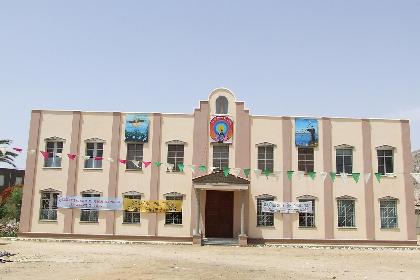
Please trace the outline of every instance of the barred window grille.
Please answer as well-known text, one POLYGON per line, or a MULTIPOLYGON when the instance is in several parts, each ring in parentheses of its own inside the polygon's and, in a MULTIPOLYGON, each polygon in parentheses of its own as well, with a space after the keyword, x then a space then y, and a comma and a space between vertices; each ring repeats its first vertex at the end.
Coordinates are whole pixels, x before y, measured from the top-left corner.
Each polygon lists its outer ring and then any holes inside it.
MULTIPOLYGON (((81 214, 80 221, 85 222, 98 222, 99 211, 96 209, 81 209, 81 214)), ((92 193, 84 193, 83 192, 82 197, 100 197, 100 194, 92 193)))
POLYGON ((338 209, 338 227, 355 227, 355 201, 353 200, 339 200, 337 201, 338 209))
POLYGON ((60 193, 52 192, 42 192, 41 195, 41 202, 40 215, 39 219, 42 220, 49 220, 53 221, 57 220, 57 198, 59 194, 60 193))
POLYGON ((390 228, 397 228, 398 226, 397 211, 397 205, 396 200, 381 200, 380 203, 380 212, 381 224, 381 228, 385 229, 390 228))
POLYGON ((315 227, 315 200, 313 199, 300 199, 299 202, 312 202, 312 213, 299 213, 299 227, 315 227))
POLYGON ((262 212, 262 202, 267 201, 274 201, 274 198, 257 198, 257 226, 274 226, 274 213, 272 213, 262 212))
MULTIPOLYGON (((134 224, 139 224, 140 222, 140 212, 130 211, 124 211, 123 219, 123 223, 134 224)), ((124 195, 124 198, 133 199, 141 199, 141 195, 124 195)))
MULTIPOLYGON (((182 224, 182 211, 180 212, 166 212, 165 215, 165 224, 182 224)), ((166 200, 183 200, 183 197, 181 196, 166 196, 166 200)))

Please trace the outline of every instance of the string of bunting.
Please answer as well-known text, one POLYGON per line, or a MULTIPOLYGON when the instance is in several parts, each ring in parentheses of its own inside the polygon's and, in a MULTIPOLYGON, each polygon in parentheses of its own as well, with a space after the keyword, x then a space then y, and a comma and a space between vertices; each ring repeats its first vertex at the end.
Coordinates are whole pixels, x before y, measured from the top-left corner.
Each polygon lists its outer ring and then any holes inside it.
MULTIPOLYGON (((319 172, 311 171, 306 173, 302 171, 287 170, 283 171, 277 171, 254 169, 254 173, 257 178, 263 175, 268 178, 272 176, 274 177, 278 177, 285 173, 289 180, 292 180, 293 176, 296 175, 300 181, 307 175, 310 179, 315 180, 318 176, 323 181, 329 176, 333 183, 336 180, 338 175, 339 175, 343 182, 347 182, 348 177, 351 176, 353 180, 357 183, 361 180, 362 173, 337 173, 333 171, 328 172, 324 171, 319 172)), ((118 163, 126 165, 130 161, 138 168, 142 167, 147 168, 152 165, 156 167, 160 167, 163 165, 171 172, 175 170, 175 165, 171 163, 144 161, 121 159, 117 159, 118 163)), ((186 166, 193 174, 197 169, 201 172, 205 172, 210 171, 211 174, 218 167, 208 167, 204 165, 181 164, 177 164, 177 169, 181 172, 185 172, 186 166)), ((225 177, 231 174, 235 176, 240 176, 242 174, 247 178, 249 178, 251 174, 251 168, 232 168, 226 167, 222 170, 225 177)), ((24 150, 19 147, 10 147, 0 146, 0 156, 7 156, 7 153, 20 153, 24 150)), ((373 174, 379 183, 380 183, 384 175, 380 173, 364 173, 363 177, 366 184, 369 180, 373 174)), ((53 153, 46 151, 40 151, 41 155, 46 159, 50 158, 51 154, 54 157, 60 158, 64 157, 62 153, 53 153)), ((91 159, 101 161, 106 159, 103 157, 97 156, 95 157, 85 155, 81 157, 86 160, 91 159)), ((420 173, 408 173, 417 181, 415 182, 420 183, 420 173)), ((76 154, 67 153, 68 160, 75 160, 79 156, 76 154)), ((28 150, 28 154, 34 154, 37 150, 28 150)), ((107 158, 107 161, 114 162, 114 158, 107 158)), ((392 173, 395 174, 408 174, 406 173, 392 173)))

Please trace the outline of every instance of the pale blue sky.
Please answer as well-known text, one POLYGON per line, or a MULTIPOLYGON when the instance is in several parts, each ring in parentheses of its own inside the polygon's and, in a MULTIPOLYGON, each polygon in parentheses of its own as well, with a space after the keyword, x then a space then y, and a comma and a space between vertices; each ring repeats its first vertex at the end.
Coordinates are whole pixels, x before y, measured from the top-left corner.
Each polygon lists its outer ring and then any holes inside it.
MULTIPOLYGON (((181 1, 49 1, 14 1, 0 1, 0 96, 1 138, 12 138, 16 146, 26 147, 30 112, 34 108, 156 112, 189 112, 216 87, 227 87, 246 103, 252 114, 403 118, 411 118, 413 150, 420 147, 420 1, 181 1)), ((19 167, 25 167, 25 158, 23 154, 17 162, 19 167)))

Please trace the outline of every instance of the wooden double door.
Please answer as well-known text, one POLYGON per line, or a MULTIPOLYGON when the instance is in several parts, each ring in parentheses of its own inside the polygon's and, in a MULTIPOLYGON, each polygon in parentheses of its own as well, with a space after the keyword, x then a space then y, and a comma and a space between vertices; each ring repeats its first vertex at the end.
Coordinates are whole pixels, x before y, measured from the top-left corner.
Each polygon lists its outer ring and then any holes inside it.
POLYGON ((233 219, 234 197, 234 191, 217 191, 207 190, 206 193, 205 216, 205 233, 206 237, 223 238, 233 238, 233 219))

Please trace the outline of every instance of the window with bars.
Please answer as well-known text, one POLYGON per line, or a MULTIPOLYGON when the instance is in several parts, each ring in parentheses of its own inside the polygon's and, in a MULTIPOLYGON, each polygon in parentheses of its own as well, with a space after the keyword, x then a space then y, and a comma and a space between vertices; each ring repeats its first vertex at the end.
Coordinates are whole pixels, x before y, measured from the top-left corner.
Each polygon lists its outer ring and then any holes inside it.
POLYGON ((259 146, 258 149, 258 169, 265 171, 268 171, 273 172, 274 168, 274 164, 273 151, 274 150, 273 146, 259 146))
POLYGON ((219 170, 223 170, 226 166, 226 168, 229 167, 229 146, 227 145, 214 145, 213 148, 213 167, 214 167, 219 170))
POLYGON ((391 173, 395 172, 394 171, 393 152, 392 148, 388 150, 377 150, 378 164, 378 173, 382 174, 383 175, 391 173))
POLYGON ((315 200, 313 199, 300 199, 299 202, 312 202, 312 213, 299 213, 299 227, 315 227, 315 200))
POLYGON ((269 197, 265 198, 257 198, 257 226, 274 226, 274 213, 272 213, 262 212, 262 202, 267 201, 274 201, 274 198, 270 198, 269 197))
POLYGON ((353 157, 353 150, 351 149, 337 149, 336 152, 336 172, 339 173, 343 173, 350 174, 352 173, 353 157))
POLYGON ((298 171, 303 171, 306 173, 315 171, 314 170, 314 149, 312 148, 298 148, 298 171))
POLYGON ((394 199, 391 199, 387 200, 381 200, 380 203, 380 207, 381 229, 396 228, 398 227, 397 210, 397 201, 394 199))
MULTIPOLYGON (((85 222, 98 222, 99 211, 96 209, 81 209, 81 214, 80 221, 85 222)), ((82 197, 100 197, 100 194, 94 193, 84 193, 83 192, 82 197)))
POLYGON ((97 142, 89 142, 87 143, 86 144, 86 154, 84 154, 90 158, 85 159, 85 163, 84 167, 87 168, 95 168, 99 169, 102 168, 102 160, 96 158, 100 157, 99 158, 103 157, 103 143, 97 142))
POLYGON ((142 168, 143 154, 143 144, 132 143, 128 143, 127 146, 127 152, 126 161, 127 159, 126 165, 126 169, 131 170, 141 170, 142 168), (131 161, 137 161, 138 163, 137 165, 131 161))
MULTIPOLYGON (((182 224, 182 211, 180 212, 166 212, 165 215, 165 224, 182 224)), ((183 197, 179 195, 177 196, 166 196, 166 200, 183 200, 183 197)))
POLYGON ((41 201, 40 214, 39 219, 42 220, 56 221, 57 219, 57 198, 59 194, 60 193, 54 192, 41 192, 41 201))
POLYGON ((168 144, 168 150, 167 163, 175 165, 174 166, 173 171, 175 172, 179 172, 180 170, 178 165, 184 163, 184 145, 182 144, 168 144))
POLYGON ((44 158, 44 167, 61 167, 61 160, 62 162, 61 156, 63 149, 63 142, 61 141, 47 141, 46 144, 46 152, 48 152, 48 158, 44 158))
POLYGON ((355 201, 353 200, 343 200, 339 199, 341 200, 337 200, 338 210, 338 227, 355 227, 355 201))
POLYGON ((224 96, 219 96, 216 100, 216 114, 227 114, 228 112, 228 101, 226 97, 224 96))
MULTIPOLYGON (((128 211, 124 211, 123 219, 123 223, 132 224, 139 224, 140 222, 140 212, 128 211)), ((136 199, 140 200, 141 199, 141 195, 139 194, 133 194, 131 195, 124 195, 124 198, 132 199, 136 199)))

